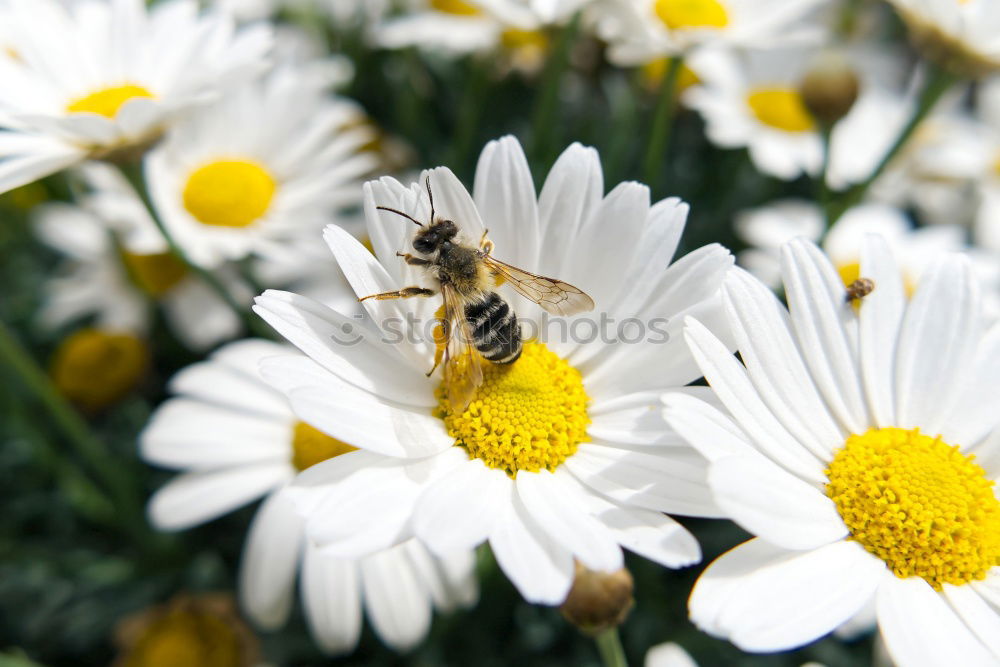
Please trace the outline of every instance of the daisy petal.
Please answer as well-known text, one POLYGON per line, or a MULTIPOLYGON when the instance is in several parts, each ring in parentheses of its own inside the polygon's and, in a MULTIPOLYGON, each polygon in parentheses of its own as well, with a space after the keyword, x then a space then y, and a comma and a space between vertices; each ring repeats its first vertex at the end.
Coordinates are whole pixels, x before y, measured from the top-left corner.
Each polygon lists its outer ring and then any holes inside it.
POLYGON ((241 564, 239 590, 242 607, 255 624, 265 629, 276 629, 285 623, 290 612, 303 542, 303 521, 296 513, 293 505, 279 490, 268 497, 261 505, 250 526, 241 564))
POLYGON ((321 553, 318 547, 308 541, 306 548, 301 583, 301 593, 308 623, 313 636, 325 653, 337 655, 351 652, 357 644, 360 636, 362 616, 361 594, 358 567, 355 561, 332 558, 321 553))
POLYGON ((361 573, 366 612, 376 632, 383 641, 396 651, 407 651, 419 643, 429 630, 431 621, 431 603, 427 592, 409 561, 405 543, 366 557, 361 562, 361 573))
POLYGON ((967 585, 959 585, 943 584, 943 594, 952 608, 966 625, 996 658, 1000 659, 1000 613, 978 594, 976 590, 967 585))
POLYGON ((595 149, 575 143, 564 150, 551 169, 539 194, 538 206, 542 237, 541 247, 546 249, 545 256, 539 258, 539 270, 549 275, 564 276, 563 265, 574 256, 573 241, 590 211, 599 204, 604 192, 603 175, 598 154, 595 149))
POLYGON ((501 509, 509 500, 513 486, 503 471, 488 468, 478 459, 473 459, 456 466, 423 492, 413 510, 413 528, 416 535, 433 551, 442 555, 476 547, 487 539, 500 515, 501 509))
POLYGON ((710 468, 708 478, 717 501, 733 520, 746 530, 775 545, 794 550, 813 549, 845 537, 848 531, 831 500, 813 486, 792 475, 771 462, 759 456, 729 456, 714 462, 710 468))
POLYGON ((564 601, 572 585, 574 568, 572 553, 553 541, 533 520, 518 495, 514 494, 506 517, 494 528, 489 540, 492 551, 500 567, 528 603, 558 605, 564 601))
POLYGON ((663 396, 664 409, 663 414, 664 420, 688 443, 695 448, 710 462, 729 455, 759 455, 757 451, 749 441, 745 433, 724 413, 709 403, 689 395, 675 392, 663 396))
POLYGON ((473 197, 479 210, 486 216, 484 223, 497 247, 498 259, 520 266, 537 267, 540 241, 538 211, 534 186, 527 160, 519 142, 510 135, 488 143, 481 153, 476 170, 473 197))
POLYGON ((794 648, 815 640, 830 632, 855 614, 874 593, 885 571, 884 563, 866 553, 860 545, 849 541, 838 541, 814 550, 801 552, 784 550, 757 539, 736 547, 713 562, 696 583, 689 604, 692 619, 702 630, 728 637, 737 647, 750 652, 769 652, 794 648))
POLYGON ((250 502, 288 481, 293 473, 290 465, 265 463, 215 471, 185 473, 178 476, 159 489, 151 498, 147 509, 151 523, 160 530, 172 531, 185 529, 216 518, 250 502))
POLYGON ((698 542, 685 528, 668 516, 658 512, 622 506, 591 494, 586 501, 593 516, 607 527, 623 547, 667 567, 674 568, 684 567, 700 562, 702 556, 698 542))
POLYGON ((575 481, 557 473, 542 470, 536 473, 520 471, 515 481, 517 494, 538 525, 590 569, 610 572, 621 568, 623 564, 621 548, 605 526, 581 509, 585 492, 580 489, 575 481))
POLYGON ((880 427, 891 427, 896 425, 895 391, 894 386, 895 360, 889 351, 895 348, 906 303, 901 272, 885 240, 880 236, 867 234, 861 249, 861 274, 871 279, 876 286, 875 290, 861 301, 859 316, 859 342, 862 377, 875 422, 880 427))
POLYGON ((898 665, 938 665, 951 664, 958 655, 963 665, 978 666, 995 665, 997 660, 949 606, 944 596, 936 592, 923 579, 916 577, 902 579, 886 571, 880 583, 876 602, 879 628, 889 653, 898 665))

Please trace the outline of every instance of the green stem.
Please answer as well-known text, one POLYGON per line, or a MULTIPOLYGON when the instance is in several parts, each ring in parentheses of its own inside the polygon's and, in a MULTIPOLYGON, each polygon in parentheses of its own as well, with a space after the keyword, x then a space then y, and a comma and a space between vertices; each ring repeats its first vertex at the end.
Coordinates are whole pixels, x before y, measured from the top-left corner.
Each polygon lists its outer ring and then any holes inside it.
MULTIPOLYGON (((118 512, 133 513, 138 506, 137 496, 119 460, 107 449, 104 442, 95 436, 81 416, 54 387, 46 374, 38 365, 6 325, 0 320, 0 360, 10 368, 28 390, 45 406, 52 418, 53 423, 63 434, 80 457, 104 486, 109 498, 88 482, 80 487, 99 496, 102 504, 117 508, 118 512)), ((126 526, 132 532, 138 529, 133 515, 130 524, 126 526)), ((79 475, 72 475, 68 480, 79 482, 79 475)), ((68 474, 64 468, 62 474, 68 474)))
POLYGON ((579 11, 562 30, 557 44, 545 67, 540 96, 535 107, 532 138, 532 154, 536 162, 543 163, 547 161, 555 140, 555 123, 558 107, 558 95, 564 73, 568 65, 570 53, 579 28, 580 16, 579 11))
POLYGON ((643 176, 645 183, 655 190, 655 184, 660 180, 657 178, 659 169, 663 165, 667 151, 677 105, 677 96, 676 83, 684 58, 680 55, 675 55, 669 59, 666 72, 661 83, 658 98, 654 112, 648 145, 643 164, 643 176))
POLYGON ((851 207, 860 203, 870 187, 884 171, 912 136, 917 128, 932 110, 948 89, 958 80, 956 76, 933 64, 927 63, 927 78, 919 97, 917 106, 912 115, 880 162, 866 180, 846 191, 839 201, 831 204, 828 217, 830 226, 851 207))
POLYGON ((595 639, 602 661, 606 667, 627 667, 627 662, 618 631, 617 627, 613 627, 597 635, 595 639))
POLYGON ((213 290, 246 326, 248 331, 254 335, 266 338, 274 338, 273 332, 261 321, 254 317, 249 307, 242 306, 234 299, 220 279, 212 272, 192 261, 177 243, 158 215, 140 178, 138 173, 134 174, 123 168, 122 173, 130 182, 154 223, 168 246, 170 252, 191 271, 193 272, 213 290))

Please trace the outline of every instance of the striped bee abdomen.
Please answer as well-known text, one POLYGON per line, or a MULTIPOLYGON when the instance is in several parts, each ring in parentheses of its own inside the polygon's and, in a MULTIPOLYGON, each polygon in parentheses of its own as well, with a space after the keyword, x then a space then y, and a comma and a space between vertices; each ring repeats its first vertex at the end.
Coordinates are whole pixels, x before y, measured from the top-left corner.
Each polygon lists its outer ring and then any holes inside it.
POLYGON ((522 347, 519 325, 516 316, 507 303, 496 292, 485 292, 481 301, 469 303, 465 306, 465 317, 472 332, 473 340, 477 349, 483 357, 492 362, 502 364, 511 363, 517 360, 521 353, 522 347))

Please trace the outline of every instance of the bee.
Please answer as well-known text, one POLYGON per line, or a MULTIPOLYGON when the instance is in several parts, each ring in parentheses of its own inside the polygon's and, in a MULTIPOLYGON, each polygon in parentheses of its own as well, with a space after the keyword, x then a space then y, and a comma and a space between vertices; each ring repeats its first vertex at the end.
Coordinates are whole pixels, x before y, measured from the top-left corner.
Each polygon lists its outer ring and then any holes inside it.
POLYGON ((494 246, 484 231, 477 247, 462 241, 457 222, 436 216, 429 175, 425 183, 431 210, 429 223, 422 223, 403 211, 383 206, 375 207, 408 219, 420 228, 413 237, 412 246, 419 255, 396 252, 407 264, 425 268, 437 284, 438 289, 414 286, 363 297, 358 301, 433 296, 440 292, 444 304, 438 312, 439 330, 435 332, 436 346, 434 364, 428 376, 444 361, 444 381, 450 406, 455 410, 465 410, 483 380, 481 358, 496 364, 511 364, 519 358, 522 348, 520 326, 512 308, 494 289, 503 283, 508 284, 520 294, 552 314, 567 316, 594 309, 594 303, 590 296, 566 282, 534 274, 501 261, 492 256, 494 246))
POLYGON ((875 283, 872 279, 862 277, 852 282, 846 289, 846 301, 851 302, 858 301, 872 292, 875 288, 875 283))

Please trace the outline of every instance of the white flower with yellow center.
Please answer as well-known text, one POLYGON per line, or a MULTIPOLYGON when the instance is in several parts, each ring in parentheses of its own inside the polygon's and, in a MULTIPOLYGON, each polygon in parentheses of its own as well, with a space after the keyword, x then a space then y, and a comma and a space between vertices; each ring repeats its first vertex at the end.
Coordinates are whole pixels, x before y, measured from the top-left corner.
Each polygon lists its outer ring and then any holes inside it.
MULTIPOLYGON (((187 346, 193 349, 203 349, 239 334, 241 322, 220 297, 168 252, 145 208, 125 181, 107 169, 88 169, 88 182, 100 181, 110 187, 85 195, 81 206, 57 203, 46 204, 38 209, 34 220, 41 240, 67 257, 66 266, 46 284, 47 299, 39 315, 43 325, 57 328, 92 315, 96 327, 145 335, 153 324, 153 305, 161 307, 171 330, 187 346)), ((233 295, 243 300, 250 296, 231 270, 218 273, 233 295)))
POLYGON ((597 32, 609 43, 609 59, 616 64, 626 66, 646 64, 661 57, 686 53, 693 47, 702 45, 717 46, 723 45, 756 48, 771 48, 816 40, 821 33, 819 24, 814 19, 815 11, 823 0, 611 0, 596 4, 594 11, 597 32))
POLYGON ((250 527, 240 574, 240 599, 246 612, 259 626, 272 629, 284 624, 290 612, 298 573, 308 623, 319 645, 329 653, 347 653, 356 646, 361 630, 362 605, 380 638, 398 651, 416 646, 429 630, 433 606, 446 610, 472 604, 478 597, 472 551, 458 550, 438 559, 413 539, 360 559, 331 558, 305 537, 304 525, 284 491, 297 473, 321 462, 344 455, 355 448, 320 432, 295 417, 285 397, 262 381, 256 369, 263 358, 295 353, 288 347, 264 340, 244 340, 219 349, 209 360, 184 368, 170 382, 176 396, 159 407, 140 437, 141 454, 148 463, 186 471, 159 489, 149 501, 149 515, 154 525, 163 530, 182 530, 208 521, 264 497, 250 527))
POLYGON ((686 62, 700 82, 684 92, 684 102, 700 113, 705 121, 707 135, 712 142, 726 148, 746 148, 755 166, 763 173, 788 180, 818 171, 822 162, 822 145, 815 121, 805 107, 798 85, 806 63, 802 52, 768 51, 755 51, 738 54, 722 50, 699 50, 686 62))
POLYGON ((962 75, 981 76, 1000 70, 1000 14, 993 0, 889 0, 907 25, 912 40, 926 57, 962 75))
POLYGON ((745 366, 701 323, 689 317, 684 334, 709 384, 729 414, 691 396, 667 394, 664 418, 711 461, 709 480, 717 501, 734 521, 757 537, 720 556, 700 577, 688 602, 692 620, 702 629, 752 652, 788 650, 820 638, 874 601, 878 627, 897 665, 996 664, 1000 658, 1000 507, 995 481, 1000 474, 1000 326, 985 328, 980 312, 979 292, 966 259, 957 254, 935 261, 924 271, 914 296, 907 301, 900 270, 881 236, 868 235, 861 252, 861 272, 876 284, 856 312, 845 299, 843 284, 835 268, 816 246, 799 239, 782 248, 782 268, 788 311, 764 285, 738 268, 728 274, 723 287, 728 322, 745 366))
POLYGON ((281 67, 259 80, 235 90, 225 98, 182 121, 146 159, 146 180, 154 205, 171 234, 193 262, 208 267, 254 254, 282 254, 284 241, 318 233, 338 210, 359 203, 360 178, 376 165, 376 157, 363 149, 373 136, 371 131, 357 124, 364 118, 356 104, 329 95, 295 67, 281 67))
MULTIPOLYGON (((849 209, 831 227, 822 245, 845 284, 849 285, 860 277, 860 256, 865 236, 870 233, 880 234, 891 249, 901 268, 904 286, 912 294, 923 271, 936 259, 948 253, 970 250, 964 241, 964 229, 954 225, 940 225, 916 227, 900 209, 881 203, 867 203, 849 209)), ((819 206, 811 201, 788 199, 738 214, 735 223, 736 234, 752 246, 737 256, 738 262, 770 287, 779 287, 781 277, 780 264, 781 246, 799 236, 818 243, 824 231, 824 216, 819 206)))
POLYGON ((271 41, 270 29, 262 24, 236 31, 230 18, 220 12, 200 14, 196 0, 167 0, 148 10, 143 0, 92 0, 64 4, 55 0, 8 0, 7 29, 16 58, 0 58, 0 126, 8 129, 0 132, 0 193, 38 179, 91 157, 107 157, 121 151, 140 148, 158 138, 181 113, 224 93, 228 87, 263 67, 271 41))
POLYGON ((512 291, 506 298, 520 319, 525 340, 521 358, 509 366, 485 365, 483 383, 469 406, 459 413, 442 398, 440 372, 427 376, 435 352, 431 331, 440 298, 364 302, 370 319, 359 322, 295 294, 269 291, 257 299, 256 312, 311 358, 265 361, 261 372, 288 395, 296 414, 329 435, 348 441, 362 449, 307 470, 293 487, 311 538, 332 554, 353 558, 416 536, 439 554, 488 542, 501 568, 528 601, 561 604, 572 584, 575 558, 587 568, 607 572, 622 568, 622 546, 671 568, 696 563, 701 555, 695 538, 663 512, 715 516, 702 479, 703 458, 680 443, 658 416, 656 397, 666 387, 705 396, 705 387, 685 387, 700 375, 679 337, 680 319, 687 313, 710 319, 718 316, 718 285, 733 258, 719 245, 706 246, 672 263, 688 208, 675 198, 650 205, 648 188, 633 182, 622 183, 605 196, 600 161, 595 150, 572 144, 558 159, 537 198, 525 155, 515 138, 489 143, 480 158, 472 197, 447 167, 431 170, 408 188, 388 177, 365 185, 365 208, 375 256, 336 226, 327 229, 327 241, 355 291, 361 296, 421 283, 422 274, 395 255, 411 249, 414 224, 375 206, 389 206, 426 220, 430 213, 424 179, 430 178, 437 216, 457 221, 466 243, 476 244, 487 228, 498 259, 573 283, 595 299, 597 317, 554 322, 512 291))
POLYGON ((386 17, 372 29, 375 42, 383 48, 397 49, 413 46, 459 54, 490 51, 499 48, 509 52, 515 65, 521 64, 523 69, 538 69, 549 49, 549 37, 541 30, 542 22, 530 9, 511 2, 478 2, 474 0, 416 0, 403 15, 386 17))

